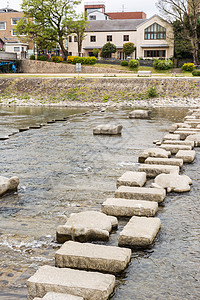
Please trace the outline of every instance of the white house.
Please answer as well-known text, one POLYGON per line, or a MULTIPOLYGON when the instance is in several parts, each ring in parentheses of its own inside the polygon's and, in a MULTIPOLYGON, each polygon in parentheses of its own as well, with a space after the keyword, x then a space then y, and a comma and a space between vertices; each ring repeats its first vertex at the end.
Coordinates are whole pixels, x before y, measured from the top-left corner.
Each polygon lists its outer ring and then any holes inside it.
POLYGON ((17 58, 20 59, 25 59, 27 54, 28 49, 28 45, 27 43, 15 42, 6 42, 5 45, 5 52, 10 53, 15 53, 17 54, 17 58))
POLYGON ((110 19, 109 15, 103 12, 96 10, 94 11, 93 11, 87 14, 87 19, 91 21, 92 20, 108 20, 110 19))
MULTIPOLYGON (((171 58, 174 54, 174 47, 172 26, 158 15, 155 15, 148 20, 142 19, 111 20, 100 20, 90 21, 86 29, 86 36, 83 42, 82 51, 83 56, 89 56, 93 55, 93 48, 101 50, 105 43, 110 42, 117 46, 117 52, 112 57, 120 59, 124 59, 123 44, 127 42, 133 42, 136 48, 135 52, 132 55, 133 58, 171 58)), ((68 37, 68 51, 70 55, 78 55, 76 36, 72 37, 68 37)))

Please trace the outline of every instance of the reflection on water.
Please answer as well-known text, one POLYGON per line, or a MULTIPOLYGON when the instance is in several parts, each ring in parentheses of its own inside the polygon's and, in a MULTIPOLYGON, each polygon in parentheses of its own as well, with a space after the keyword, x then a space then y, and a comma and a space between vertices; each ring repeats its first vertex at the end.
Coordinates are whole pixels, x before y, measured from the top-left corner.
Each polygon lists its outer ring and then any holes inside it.
MULTIPOLYGON (((83 211, 87 209, 100 210, 103 201, 114 193, 116 178, 123 174, 125 170, 135 170, 137 166, 137 157, 141 150, 152 146, 152 140, 161 139, 171 123, 181 121, 187 111, 183 109, 158 109, 153 112, 152 120, 131 120, 127 118, 129 110, 109 110, 105 112, 95 111, 88 115, 77 116, 65 122, 57 122, 38 129, 18 133, 5 141, 0 141, 1 158, 0 163, 0 174, 9 177, 15 175, 20 176, 20 185, 18 193, 7 195, 0 199, 0 298, 9 300, 16 299, 22 299, 26 297, 26 281, 35 271, 38 267, 45 264, 54 265, 54 252, 60 247, 55 241, 55 232, 58 224, 63 224, 70 213, 83 211), (123 127, 122 137, 93 136, 92 130, 96 125, 108 122, 121 123, 123 127)), ((158 216, 162 222, 162 228, 152 248, 146 251, 133 251, 132 260, 126 271, 117 278, 117 285, 112 299, 199 299, 200 295, 199 284, 200 277, 199 270, 199 188, 200 172, 198 168, 198 149, 195 164, 184 166, 184 172, 194 180, 191 192, 184 194, 172 194, 168 195, 163 206, 159 208, 158 216)), ((2 108, 0 115, 0 126, 1 132, 7 132, 17 128, 46 122, 51 119, 65 117, 70 114, 82 112, 77 110, 46 108, 2 108)), ((118 232, 112 234, 107 244, 117 245, 117 235, 128 220, 124 219, 120 221, 118 232)))

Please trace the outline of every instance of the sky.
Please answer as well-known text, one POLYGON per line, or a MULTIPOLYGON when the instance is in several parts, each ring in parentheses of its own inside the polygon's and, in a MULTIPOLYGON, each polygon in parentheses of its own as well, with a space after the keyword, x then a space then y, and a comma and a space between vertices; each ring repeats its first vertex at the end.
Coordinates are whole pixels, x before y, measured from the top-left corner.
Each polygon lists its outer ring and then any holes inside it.
MULTIPOLYGON (((84 3, 88 3, 92 2, 93 3, 100 2, 104 2, 106 6, 106 12, 118 12, 122 11, 122 10, 126 12, 131 11, 144 11, 147 15, 148 18, 154 15, 154 14, 158 14, 158 10, 156 8, 155 4, 158 0, 139 0, 141 1, 135 0, 106 0, 102 1, 98 0, 96 1, 87 0, 81 2, 83 3, 79 6, 78 11, 81 13, 83 11, 83 7, 84 3)), ((20 10, 20 5, 22 2, 22 0, 0 0, 0 8, 4 8, 8 6, 7 5, 9 2, 9 7, 18 10, 20 10)))

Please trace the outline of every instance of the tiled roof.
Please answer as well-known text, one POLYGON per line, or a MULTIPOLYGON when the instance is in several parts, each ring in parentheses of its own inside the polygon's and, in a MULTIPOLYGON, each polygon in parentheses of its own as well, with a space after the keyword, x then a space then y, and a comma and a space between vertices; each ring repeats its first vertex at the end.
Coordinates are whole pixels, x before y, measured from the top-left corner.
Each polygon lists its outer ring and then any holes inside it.
POLYGON ((146 14, 143 12, 123 12, 109 13, 110 12, 106 13, 109 15, 111 19, 146 19, 146 14))
POLYGON ((138 26, 147 20, 141 19, 132 19, 130 20, 99 20, 89 21, 89 22, 86 28, 86 32, 105 32, 124 31, 136 31, 137 27, 138 26))

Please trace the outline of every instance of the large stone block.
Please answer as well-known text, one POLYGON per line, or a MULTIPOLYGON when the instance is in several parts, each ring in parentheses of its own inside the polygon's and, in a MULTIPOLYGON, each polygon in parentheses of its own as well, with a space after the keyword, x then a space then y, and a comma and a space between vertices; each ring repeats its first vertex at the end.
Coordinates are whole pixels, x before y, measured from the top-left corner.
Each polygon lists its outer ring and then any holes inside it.
POLYGON ((123 126, 121 125, 116 125, 107 124, 103 125, 99 125, 95 128, 93 130, 93 134, 96 135, 117 135, 121 134, 121 133, 123 126))
POLYGON ((42 300, 40 299, 47 300, 84 300, 84 298, 82 297, 72 295, 68 294, 58 293, 53 292, 49 292, 42 298, 34 298, 34 300, 42 300))
POLYGON ((56 234, 57 236, 57 240, 60 244, 68 240, 73 240, 83 242, 95 240, 109 240, 109 234, 113 228, 118 226, 117 218, 109 216, 97 211, 86 211, 78 213, 71 214, 67 221, 65 225, 58 226, 56 234))
POLYGON ((151 111, 147 110, 135 110, 133 111, 129 114, 129 118, 140 119, 149 119, 150 117, 151 111))
POLYGON ((187 145, 192 147, 193 149, 194 145, 194 141, 186 140, 166 140, 162 143, 164 144, 168 144, 175 145, 173 144, 178 145, 187 145))
POLYGON ((139 200, 154 201, 159 203, 164 201, 166 194, 165 189, 150 188, 140 187, 133 187, 121 186, 116 190, 115 194, 115 198, 121 198, 135 200, 139 200))
POLYGON ((180 139, 183 140, 185 140, 187 137, 188 136, 192 134, 195 134, 200 133, 200 129, 193 129, 192 131, 187 129, 188 130, 181 131, 181 129, 179 129, 176 131, 174 132, 180 135, 180 139))
POLYGON ((158 203, 153 201, 137 200, 130 200, 118 198, 108 198, 102 205, 102 212, 112 216, 121 217, 143 216, 151 217, 155 216, 156 213, 158 209, 158 203))
POLYGON ((19 178, 15 176, 11 177, 10 179, 2 176, 0 176, 0 196, 5 194, 6 193, 10 192, 17 191, 17 188, 19 184, 19 178))
POLYGON ((153 178, 160 174, 165 173, 165 174, 174 173, 179 173, 180 168, 178 167, 180 166, 168 165, 164 165, 146 164, 147 163, 139 165, 138 170, 138 171, 145 172, 146 172, 147 177, 153 178))
POLYGON ((183 159, 183 162, 190 163, 194 161, 196 154, 197 153, 193 150, 179 150, 175 156, 177 158, 179 158, 183 159))
POLYGON ((114 274, 122 272, 127 266, 131 258, 131 250, 129 249, 112 246, 108 246, 100 245, 85 243, 80 243, 69 241, 64 243, 60 249, 56 252, 55 257, 55 266, 62 268, 68 268, 88 270, 92 270, 101 272, 105 272, 114 274))
POLYGON ((145 164, 149 164, 162 165, 169 165, 182 167, 183 165, 183 161, 182 159, 170 158, 156 158, 150 157, 145 160, 145 164))
POLYGON ((150 148, 143 151, 143 152, 139 154, 139 159, 137 160, 141 163, 144 163, 145 159, 147 159, 149 157, 154 157, 167 158, 172 155, 171 154, 171 153, 166 151, 166 150, 159 148, 150 148))
POLYGON ((171 152, 171 154, 175 154, 180 150, 192 150, 192 147, 188 145, 184 145, 172 144, 174 145, 168 144, 163 144, 159 147, 161 148, 171 152))
POLYGON ((121 177, 117 179, 117 187, 122 186, 120 185, 129 186, 137 186, 141 187, 145 184, 146 180, 146 173, 144 172, 137 172, 127 171, 129 172, 125 172, 121 177))
POLYGON ((161 226, 161 222, 159 218, 136 217, 134 215, 119 235, 119 237, 118 242, 119 246, 140 247, 146 247, 150 246, 153 242, 161 226))
POLYGON ((186 175, 172 174, 159 174, 155 179, 153 184, 152 182, 152 187, 157 188, 164 188, 168 191, 166 192, 185 192, 190 191, 190 185, 192 184, 192 180, 186 175))
POLYGON ((180 140, 180 135, 178 134, 167 134, 163 137, 163 141, 168 140, 180 140))
POLYGON ((108 299, 109 295, 113 292, 115 285, 115 277, 114 275, 98 273, 99 272, 91 272, 76 270, 65 268, 59 268, 48 266, 42 266, 36 273, 27 280, 28 296, 28 300, 32 300, 36 297, 42 298, 46 293, 51 292, 71 294, 77 296, 83 297, 84 299, 99 300, 108 299))
POLYGON ((187 136, 187 137, 185 141, 193 141, 195 145, 195 146, 199 147, 200 145, 200 133, 196 134, 194 134, 187 136))

